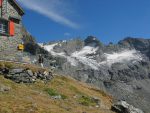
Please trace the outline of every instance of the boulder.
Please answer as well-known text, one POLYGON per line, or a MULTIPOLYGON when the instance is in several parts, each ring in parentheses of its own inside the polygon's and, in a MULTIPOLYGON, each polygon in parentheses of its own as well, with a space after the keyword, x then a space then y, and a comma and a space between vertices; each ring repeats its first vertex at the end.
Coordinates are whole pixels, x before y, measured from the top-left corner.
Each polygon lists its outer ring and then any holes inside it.
POLYGON ((23 72, 25 70, 23 69, 12 69, 12 71, 11 69, 9 73, 12 74, 18 74, 23 72))
POLYGON ((56 95, 58 96, 52 96, 53 99, 62 99, 61 95, 56 95))
POLYGON ((8 74, 4 75, 5 78, 10 79, 12 79, 10 78, 14 75, 8 74))
POLYGON ((7 68, 3 68, 1 72, 4 74, 9 74, 9 71, 11 71, 7 68))
POLYGON ((117 113, 145 113, 143 111, 137 108, 136 108, 129 104, 125 101, 120 101, 118 102, 112 106, 111 110, 112 108, 112 112, 113 111, 117 113))
POLYGON ((7 92, 11 90, 11 88, 7 86, 0 84, 0 92, 7 92))
POLYGON ((99 98, 95 97, 92 97, 92 101, 96 103, 96 106, 94 107, 98 107, 97 108, 101 106, 101 102, 99 98))
POLYGON ((33 76, 33 72, 31 70, 27 70, 27 72, 29 76, 33 76))

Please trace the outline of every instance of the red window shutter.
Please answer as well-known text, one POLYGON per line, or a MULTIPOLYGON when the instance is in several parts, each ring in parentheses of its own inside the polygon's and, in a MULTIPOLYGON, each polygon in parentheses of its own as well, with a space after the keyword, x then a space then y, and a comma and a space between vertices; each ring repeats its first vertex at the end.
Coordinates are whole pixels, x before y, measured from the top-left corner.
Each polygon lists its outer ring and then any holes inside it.
POLYGON ((0 0, 0 8, 2 5, 3 0, 0 0))
POLYGON ((14 23, 15 22, 11 21, 9 23, 9 30, 10 36, 14 36, 15 32, 15 28, 14 23))

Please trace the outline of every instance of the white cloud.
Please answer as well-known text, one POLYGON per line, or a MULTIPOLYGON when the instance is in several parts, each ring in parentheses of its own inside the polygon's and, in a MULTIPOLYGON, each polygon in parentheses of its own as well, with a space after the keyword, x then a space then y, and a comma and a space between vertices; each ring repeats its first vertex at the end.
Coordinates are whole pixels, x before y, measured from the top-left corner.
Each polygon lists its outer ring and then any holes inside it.
POLYGON ((25 7, 29 9, 39 13, 58 23, 61 24, 62 24, 69 27, 77 29, 78 27, 79 29, 79 25, 76 23, 70 20, 68 16, 70 16, 72 10, 70 5, 68 1, 69 0, 16 0, 20 3, 25 7))
POLYGON ((64 33, 64 36, 70 36, 72 35, 68 32, 64 33))

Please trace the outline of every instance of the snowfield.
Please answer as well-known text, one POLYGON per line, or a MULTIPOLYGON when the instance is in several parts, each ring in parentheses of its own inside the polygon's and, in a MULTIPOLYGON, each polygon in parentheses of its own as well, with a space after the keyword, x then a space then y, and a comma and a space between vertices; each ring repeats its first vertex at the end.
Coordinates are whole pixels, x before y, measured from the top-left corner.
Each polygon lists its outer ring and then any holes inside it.
POLYGON ((105 53, 104 54, 106 58, 106 61, 101 62, 101 64, 106 64, 110 66, 115 63, 117 63, 122 62, 120 63, 131 61, 141 61, 143 59, 142 54, 137 51, 134 49, 132 50, 125 50, 121 52, 109 54, 105 53))
POLYGON ((85 47, 80 50, 81 51, 77 51, 73 53, 72 52, 72 56, 77 57, 81 56, 84 57, 89 54, 96 54, 96 52, 98 49, 99 48, 95 48, 90 46, 85 46, 85 47))
POLYGON ((71 54, 71 57, 76 59, 77 61, 82 63, 82 64, 90 66, 92 69, 98 70, 99 65, 96 60, 94 60, 88 57, 87 55, 92 54, 96 54, 96 52, 98 49, 99 48, 95 48, 90 46, 86 46, 79 51, 77 51, 71 54))
POLYGON ((85 65, 90 67, 95 70, 98 70, 100 66, 110 66, 115 63, 120 63, 131 62, 140 61, 144 58, 142 58, 142 54, 137 51, 133 49, 134 50, 124 50, 121 52, 115 52, 111 54, 105 53, 104 54, 105 60, 101 62, 95 61, 97 60, 91 59, 93 58, 87 55, 95 55, 98 49, 98 48, 93 47, 89 46, 87 46, 83 47, 80 51, 76 51, 69 56, 67 56, 64 52, 58 53, 55 52, 54 49, 55 46, 59 45, 59 43, 56 43, 54 44, 42 46, 42 44, 38 44, 42 47, 49 52, 54 56, 58 56, 61 57, 66 58, 69 63, 73 66, 78 66, 78 63, 81 63, 85 65))
POLYGON ((56 44, 49 45, 45 45, 44 48, 46 50, 52 54, 54 56, 60 56, 65 57, 65 53, 61 52, 62 53, 58 53, 54 52, 54 47, 60 44, 58 43, 54 43, 56 44))

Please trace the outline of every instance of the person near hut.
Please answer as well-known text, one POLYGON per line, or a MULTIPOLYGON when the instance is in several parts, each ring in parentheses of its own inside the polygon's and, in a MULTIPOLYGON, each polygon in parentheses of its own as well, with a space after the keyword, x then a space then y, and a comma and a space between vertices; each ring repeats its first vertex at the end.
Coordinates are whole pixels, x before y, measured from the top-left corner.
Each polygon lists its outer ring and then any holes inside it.
POLYGON ((44 59, 40 53, 39 57, 38 62, 39 60, 39 63, 43 69, 44 65, 43 66, 44 59))

